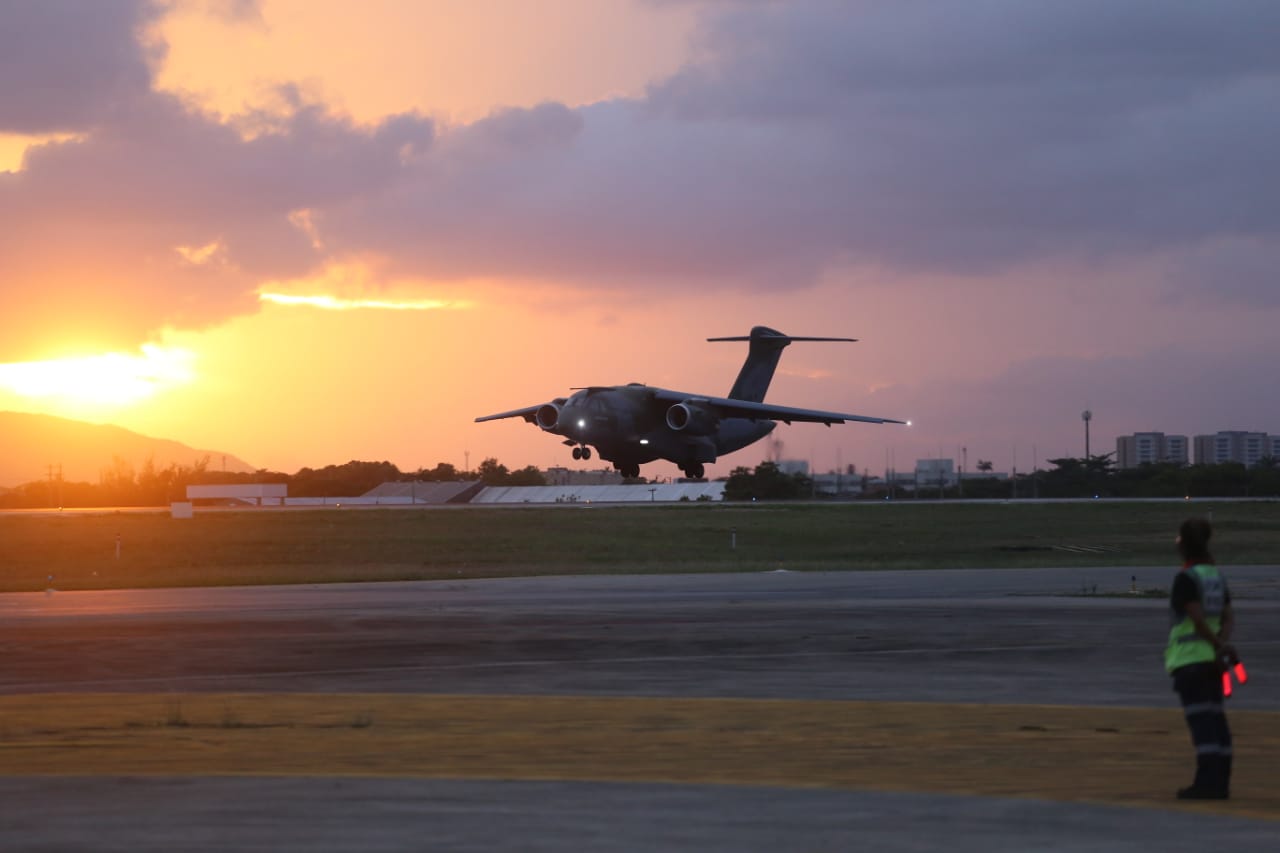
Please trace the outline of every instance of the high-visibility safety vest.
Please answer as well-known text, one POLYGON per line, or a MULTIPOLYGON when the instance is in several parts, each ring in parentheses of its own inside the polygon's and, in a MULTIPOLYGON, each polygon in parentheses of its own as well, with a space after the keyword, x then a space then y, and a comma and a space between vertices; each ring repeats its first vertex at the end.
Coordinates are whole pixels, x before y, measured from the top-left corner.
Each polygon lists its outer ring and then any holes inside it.
MULTIPOLYGON (((1193 621, 1187 616, 1171 611, 1171 628, 1165 653, 1165 665, 1168 673, 1190 664, 1215 661, 1216 656, 1215 647, 1196 633, 1193 621)), ((1219 633, 1226 598, 1227 582, 1212 564, 1196 564, 1184 570, 1196 586, 1205 621, 1215 634, 1219 633)))

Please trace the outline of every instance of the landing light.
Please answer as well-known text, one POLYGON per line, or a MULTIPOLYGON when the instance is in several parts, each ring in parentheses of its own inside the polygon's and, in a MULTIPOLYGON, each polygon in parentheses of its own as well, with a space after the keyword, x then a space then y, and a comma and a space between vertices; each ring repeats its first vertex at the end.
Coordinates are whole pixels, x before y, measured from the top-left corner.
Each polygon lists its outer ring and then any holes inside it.
POLYGON ((639 444, 643 445, 647 445, 649 444, 649 440, 647 439, 640 439, 639 444))
POLYGON ((577 423, 578 428, 583 429, 581 428, 585 428, 585 419, 580 419, 577 423))
POLYGON ((912 426, 912 421, 910 420, 908 420, 905 425, 909 427, 912 426))

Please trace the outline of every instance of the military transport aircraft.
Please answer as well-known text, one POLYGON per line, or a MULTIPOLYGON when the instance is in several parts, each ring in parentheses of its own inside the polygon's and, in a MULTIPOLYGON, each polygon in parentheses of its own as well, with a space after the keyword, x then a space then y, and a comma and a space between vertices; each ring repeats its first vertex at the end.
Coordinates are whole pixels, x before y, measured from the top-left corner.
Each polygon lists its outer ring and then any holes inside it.
POLYGON ((592 446, 626 478, 638 478, 640 465, 663 458, 677 465, 690 479, 704 476, 704 464, 715 462, 718 457, 741 449, 771 433, 778 421, 832 424, 850 421, 870 423, 910 423, 905 421, 764 404, 763 400, 784 348, 794 341, 855 341, 848 338, 794 337, 760 325, 746 336, 708 338, 710 342, 749 341, 749 353, 727 398, 713 397, 646 386, 642 384, 573 388, 572 396, 474 419, 478 422, 519 417, 552 434, 563 436, 575 459, 591 459, 592 446))

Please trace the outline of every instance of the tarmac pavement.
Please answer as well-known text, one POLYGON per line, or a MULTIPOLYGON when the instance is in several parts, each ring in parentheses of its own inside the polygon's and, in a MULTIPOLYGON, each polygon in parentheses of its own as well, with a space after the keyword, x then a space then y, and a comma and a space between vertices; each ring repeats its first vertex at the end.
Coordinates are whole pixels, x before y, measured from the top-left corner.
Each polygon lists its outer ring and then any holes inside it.
MULTIPOLYGON (((1159 663, 1168 621, 1164 601, 1127 592, 1168 586, 1173 569, 1062 569, 536 578, 419 583, 0 595, 0 695, 159 693, 365 693, 712 698, 1074 705, 1177 709, 1159 663)), ((4 775, 4 750, 19 740, 0 723, 0 849, 13 850, 761 850, 1190 850, 1272 851, 1280 847, 1280 822, 1210 814, 1202 809, 1163 810, 999 797, 800 787, 363 777, 4 775)), ((1254 680, 1231 700, 1230 710, 1280 711, 1280 571, 1273 567, 1226 568, 1239 610, 1239 643, 1254 680)))

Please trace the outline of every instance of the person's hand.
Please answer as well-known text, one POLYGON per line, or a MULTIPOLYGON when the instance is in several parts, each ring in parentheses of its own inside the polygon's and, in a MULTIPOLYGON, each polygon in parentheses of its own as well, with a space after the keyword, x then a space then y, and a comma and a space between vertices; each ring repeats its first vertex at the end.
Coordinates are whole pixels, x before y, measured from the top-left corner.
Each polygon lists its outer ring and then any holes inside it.
POLYGON ((1224 664, 1224 668, 1239 662, 1239 658, 1235 647, 1229 643, 1221 643, 1218 648, 1218 654, 1219 658, 1224 664))

